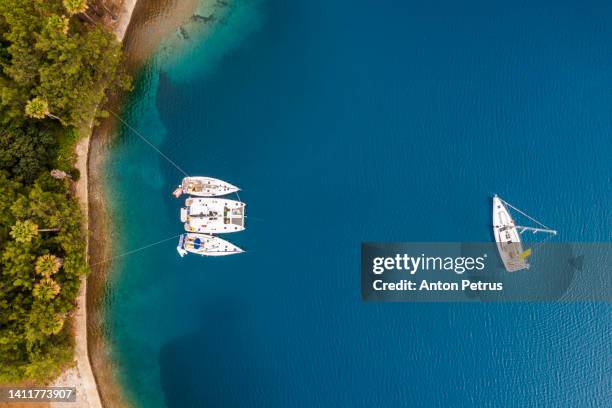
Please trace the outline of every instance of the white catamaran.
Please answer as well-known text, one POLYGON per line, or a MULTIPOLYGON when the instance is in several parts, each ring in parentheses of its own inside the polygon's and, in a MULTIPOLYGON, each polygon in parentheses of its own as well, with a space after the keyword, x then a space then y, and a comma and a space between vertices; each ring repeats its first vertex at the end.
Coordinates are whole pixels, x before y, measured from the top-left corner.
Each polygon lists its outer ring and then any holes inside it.
POLYGON ((214 197, 226 195, 239 191, 239 188, 222 180, 209 177, 185 177, 182 181, 181 185, 179 185, 173 194, 177 198, 179 197, 184 193, 191 195, 203 197, 214 197))
POLYGON ((179 243, 177 247, 177 251, 182 258, 189 252, 205 256, 224 256, 242 253, 243 250, 231 243, 218 237, 202 234, 190 233, 180 235, 179 243))
POLYGON ((182 208, 180 217, 181 221, 185 223, 184 227, 187 232, 210 233, 225 233, 238 232, 245 229, 245 210, 246 204, 242 202, 233 200, 216 198, 188 198, 185 203, 186 207, 182 208))
POLYGON ((512 272, 530 268, 527 259, 531 254, 531 249, 524 250, 521 235, 526 231, 530 231, 534 234, 540 232, 556 235, 557 231, 551 229, 545 225, 526 214, 517 208, 509 204, 496 195, 493 198, 493 231, 499 253, 505 267, 508 272, 512 272), (528 227, 517 225, 509 212, 507 206, 522 214, 543 228, 528 227))

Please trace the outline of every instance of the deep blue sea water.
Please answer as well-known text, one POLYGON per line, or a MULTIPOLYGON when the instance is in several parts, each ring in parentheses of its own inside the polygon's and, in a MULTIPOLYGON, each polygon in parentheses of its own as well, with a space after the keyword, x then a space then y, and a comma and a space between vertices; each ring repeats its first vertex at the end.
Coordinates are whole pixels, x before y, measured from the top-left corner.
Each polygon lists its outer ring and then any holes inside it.
MULTIPOLYGON (((248 230, 226 237, 249 251, 245 255, 219 259, 177 256, 174 239, 114 262, 106 312, 112 356, 127 396, 141 407, 341 407, 600 407, 612 405, 612 308, 606 303, 566 304, 373 304, 360 301, 359 254, 361 241, 490 241, 490 196, 496 192, 559 230, 562 241, 611 241, 612 160, 612 4, 602 1, 392 1, 334 0, 241 2, 207 38, 193 39, 188 53, 154 57, 142 71, 123 116, 190 174, 215 176, 242 186, 241 199, 247 202, 248 230)), ((183 175, 125 128, 117 139, 107 169, 117 254, 182 233, 178 213, 181 203, 169 195, 183 175)))

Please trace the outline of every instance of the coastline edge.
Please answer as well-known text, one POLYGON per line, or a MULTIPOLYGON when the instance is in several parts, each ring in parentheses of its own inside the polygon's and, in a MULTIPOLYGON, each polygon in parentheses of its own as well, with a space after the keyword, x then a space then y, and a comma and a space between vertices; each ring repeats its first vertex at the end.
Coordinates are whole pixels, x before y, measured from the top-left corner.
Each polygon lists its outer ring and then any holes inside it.
MULTIPOLYGON (((87 276, 83 276, 77 300, 77 306, 74 319, 76 368, 81 381, 79 385, 86 402, 83 406, 95 408, 103 408, 100 395, 90 360, 88 344, 87 305, 87 276)), ((89 263, 89 203, 88 184, 89 174, 88 170, 91 135, 94 128, 92 122, 87 136, 79 140, 75 149, 77 159, 75 166, 79 171, 81 176, 75 183, 75 195, 80 204, 83 215, 84 230, 86 234, 86 255, 89 263)), ((123 42, 138 0, 127 0, 122 3, 118 24, 112 30, 119 41, 123 42)))

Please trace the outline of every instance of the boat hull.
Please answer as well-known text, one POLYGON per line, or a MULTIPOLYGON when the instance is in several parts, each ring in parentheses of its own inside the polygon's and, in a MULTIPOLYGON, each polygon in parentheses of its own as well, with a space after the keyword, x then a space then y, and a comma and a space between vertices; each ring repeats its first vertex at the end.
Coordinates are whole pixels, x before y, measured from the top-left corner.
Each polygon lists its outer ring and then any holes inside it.
POLYGON ((222 180, 209 177, 185 177, 177 190, 181 190, 182 193, 202 197, 215 197, 227 195, 239 191, 239 188, 222 180))
POLYGON ((178 253, 182 257, 190 253, 197 254, 203 256, 225 256, 238 254, 244 252, 242 249, 231 243, 221 238, 205 234, 191 233, 181 235, 177 249, 178 253))

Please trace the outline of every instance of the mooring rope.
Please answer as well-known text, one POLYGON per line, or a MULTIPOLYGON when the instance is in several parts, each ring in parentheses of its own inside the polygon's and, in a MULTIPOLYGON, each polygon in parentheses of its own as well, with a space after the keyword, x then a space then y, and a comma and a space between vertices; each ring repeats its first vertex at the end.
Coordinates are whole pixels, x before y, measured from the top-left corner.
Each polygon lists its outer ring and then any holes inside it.
POLYGON ((253 219, 253 220, 262 221, 266 221, 262 218, 254 217, 245 215, 244 218, 253 219))
POLYGON ((117 114, 111 110, 107 110, 112 114, 126 126, 136 134, 159 154, 164 158, 176 168, 184 175, 189 178, 189 175, 179 166, 172 160, 162 152, 133 127, 127 122, 123 119, 117 114))
POLYGON ((181 235, 183 234, 179 234, 150 244, 149 244, 120 254, 103 260, 94 264, 90 265, 91 267, 119 258, 135 253, 162 243, 166 242, 170 240, 175 239, 181 235))
MULTIPOLYGON (((133 132, 165 159, 184 175, 189 178, 189 174, 185 172, 182 168, 161 151, 152 143, 126 121, 113 111, 108 108, 108 111, 133 132)), ((90 265, 92 267, 119 258, 141 251, 176 238, 183 234, 179 234, 144 246, 120 254, 103 260, 94 264, 90 265)), ((231 251, 213 251, 210 253, 222 253, 229 252, 231 251)), ((239 201, 241 201, 240 196, 236 190, 236 195, 239 201)))

